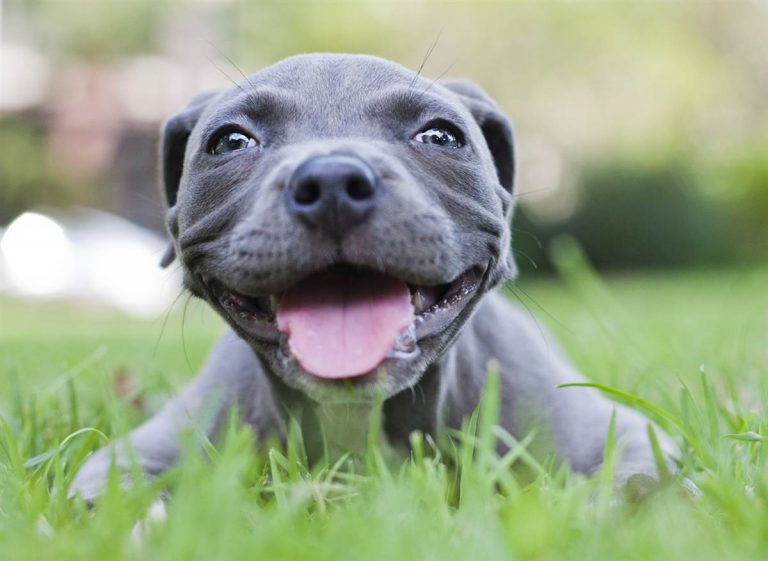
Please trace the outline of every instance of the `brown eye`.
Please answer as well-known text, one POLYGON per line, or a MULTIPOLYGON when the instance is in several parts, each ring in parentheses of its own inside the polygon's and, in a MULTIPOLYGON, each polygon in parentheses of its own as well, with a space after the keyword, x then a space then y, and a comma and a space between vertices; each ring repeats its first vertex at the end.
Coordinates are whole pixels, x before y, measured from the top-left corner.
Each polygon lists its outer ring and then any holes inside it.
POLYGON ((449 148, 459 148, 463 145, 457 134, 445 128, 436 126, 428 129, 415 135, 414 140, 421 143, 428 144, 432 144, 449 148))
POLYGON ((209 152, 213 155, 221 155, 249 148, 255 147, 259 144, 256 139, 240 132, 229 132, 221 135, 212 143, 209 152))

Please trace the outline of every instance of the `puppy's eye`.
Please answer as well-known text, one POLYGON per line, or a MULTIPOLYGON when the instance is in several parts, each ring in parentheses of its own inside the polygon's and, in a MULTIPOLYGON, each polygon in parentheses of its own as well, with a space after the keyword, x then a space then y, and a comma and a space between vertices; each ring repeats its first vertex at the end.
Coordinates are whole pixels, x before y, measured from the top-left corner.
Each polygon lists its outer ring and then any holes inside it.
POLYGON ((241 132, 231 131, 220 135, 214 139, 209 148, 209 153, 213 155, 221 155, 244 149, 255 147, 258 145, 258 141, 254 138, 247 135, 241 132))
POLYGON ((463 144, 460 135, 447 127, 441 126, 432 126, 426 130, 415 135, 414 140, 421 143, 438 145, 443 147, 452 148, 460 148, 463 144))

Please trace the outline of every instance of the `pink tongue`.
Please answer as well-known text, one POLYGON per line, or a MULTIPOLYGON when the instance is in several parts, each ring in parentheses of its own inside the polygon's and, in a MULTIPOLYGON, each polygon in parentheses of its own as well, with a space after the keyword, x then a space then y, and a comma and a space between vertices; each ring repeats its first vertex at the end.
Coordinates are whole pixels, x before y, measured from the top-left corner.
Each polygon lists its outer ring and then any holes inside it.
POLYGON ((394 278, 375 272, 339 268, 313 275, 292 287, 284 294, 277 316, 278 330, 287 334, 290 351, 306 371, 322 378, 333 379, 359 376, 371 371, 383 361, 401 330, 411 324, 414 318, 409 291, 405 283, 394 278))

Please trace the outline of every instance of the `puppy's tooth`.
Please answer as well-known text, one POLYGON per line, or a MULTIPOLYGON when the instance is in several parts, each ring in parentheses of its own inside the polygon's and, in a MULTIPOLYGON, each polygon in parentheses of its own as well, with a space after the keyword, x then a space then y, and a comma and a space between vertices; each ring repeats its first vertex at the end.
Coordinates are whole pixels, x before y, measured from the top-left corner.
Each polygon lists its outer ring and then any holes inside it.
POLYGON ((279 305, 279 298, 278 296, 273 294, 269 296, 268 301, 269 308, 272 313, 276 313, 279 305))
POLYGON ((425 302, 421 292, 416 288, 412 294, 411 301, 414 310, 418 313, 423 310, 425 302))

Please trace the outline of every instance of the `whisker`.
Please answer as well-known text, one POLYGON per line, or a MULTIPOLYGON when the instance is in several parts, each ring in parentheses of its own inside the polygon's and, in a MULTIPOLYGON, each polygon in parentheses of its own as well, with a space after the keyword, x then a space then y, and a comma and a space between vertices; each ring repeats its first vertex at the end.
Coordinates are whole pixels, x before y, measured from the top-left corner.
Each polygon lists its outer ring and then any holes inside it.
POLYGON ((515 192, 512 194, 513 200, 523 196, 550 191, 557 189, 557 185, 548 187, 533 189, 528 191, 520 192, 515 192))
POLYGON ((455 58, 454 61, 449 64, 447 68, 443 71, 434 79, 430 83, 425 89, 421 92, 420 97, 422 97, 441 79, 457 64, 459 58, 455 58))
POLYGON ((418 390, 421 395, 422 403, 426 405, 427 401, 425 393, 423 388, 421 385, 417 385, 418 390))
POLYGON ((411 385, 413 386, 409 386, 410 393, 411 397, 411 406, 415 406, 416 404, 416 395, 415 386, 411 385))
POLYGON ((160 200, 156 197, 149 196, 145 193, 142 193, 134 191, 129 191, 125 194, 128 200, 133 200, 138 201, 146 203, 150 203, 154 207, 163 211, 166 209, 166 205, 160 200))
POLYGON ((516 288, 518 290, 531 302, 539 309, 568 333, 573 336, 577 335, 571 330, 556 317, 546 309, 535 299, 520 286, 519 283, 515 282, 511 286, 516 288))
POLYGON ((507 286, 509 289, 519 302, 525 309, 529 316, 535 324, 540 334, 543 341, 549 350, 550 348, 549 340, 542 326, 537 317, 533 313, 530 308, 525 302, 518 294, 515 289, 520 287, 515 284, 511 284, 507 286))
POLYGON ((182 347, 185 359, 185 361, 190 373, 194 374, 194 370, 192 366, 189 358, 188 351, 186 343, 186 335, 185 324, 187 315, 187 311, 190 303, 192 299, 192 295, 193 294, 189 293, 182 312, 182 318, 181 331, 182 347))
POLYGON ((518 233, 523 234, 527 236, 535 242, 539 249, 543 249, 544 248, 543 244, 537 235, 529 231, 511 226, 511 230, 518 233))
POLYGON ((237 64, 226 54, 217 46, 213 42, 209 41, 208 42, 231 66, 237 70, 237 71, 243 78, 250 88, 253 94, 256 90, 255 87, 249 78, 237 64))
POLYGON ((246 96, 248 95, 248 92, 236 81, 226 72, 218 65, 214 59, 210 57, 206 57, 211 64, 246 96))
POLYGON ((436 36, 434 40, 428 49, 409 87, 410 90, 415 86, 426 64, 436 47, 440 39, 444 29, 444 27, 441 27, 436 36))
POLYGON ((172 302, 168 307, 167 311, 165 312, 161 328, 154 346, 152 358, 156 358, 160 343, 165 332, 169 318, 175 306, 183 295, 186 289, 182 288, 172 302))
POLYGON ((515 248, 512 249, 514 255, 518 255, 526 259, 531 265, 534 269, 538 270, 539 267, 533 258, 523 251, 515 248))

